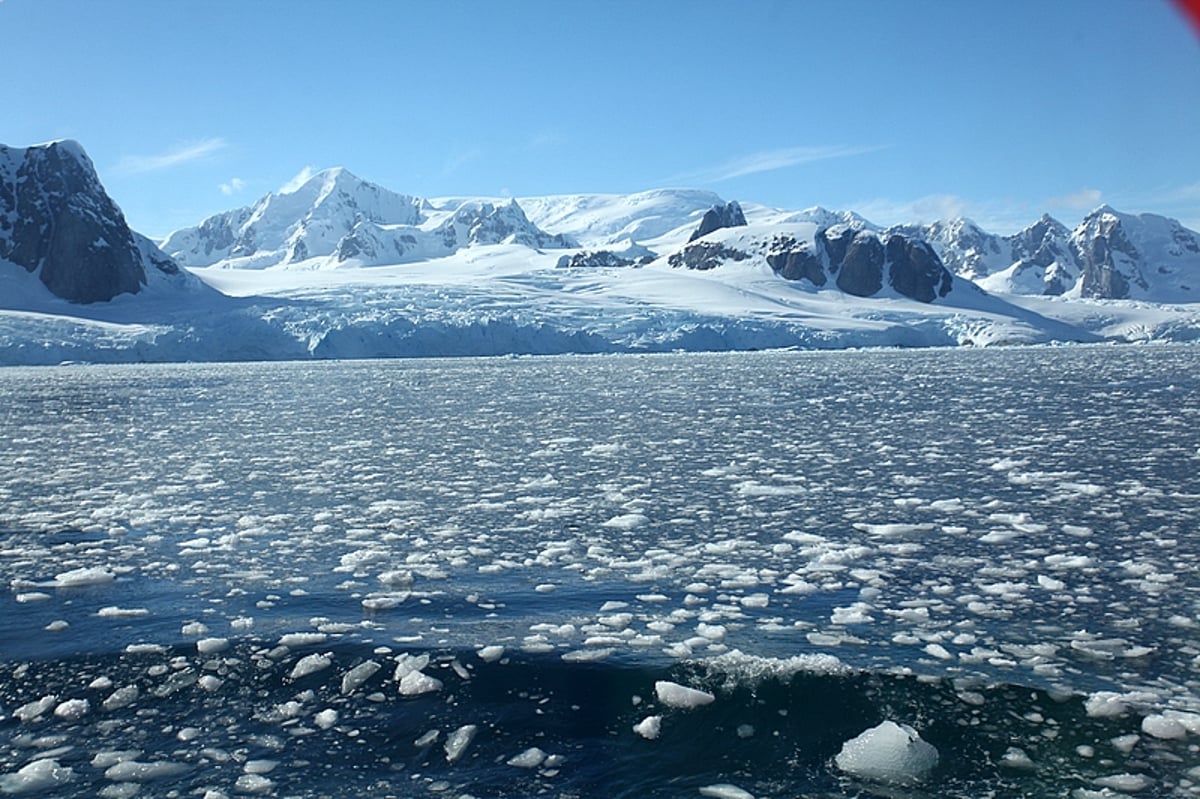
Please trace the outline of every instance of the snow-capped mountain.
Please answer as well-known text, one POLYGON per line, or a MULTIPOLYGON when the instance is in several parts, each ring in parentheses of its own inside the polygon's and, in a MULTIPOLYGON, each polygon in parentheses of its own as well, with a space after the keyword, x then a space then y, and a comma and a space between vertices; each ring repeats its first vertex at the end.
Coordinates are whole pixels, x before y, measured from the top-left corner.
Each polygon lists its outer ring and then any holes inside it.
POLYGON ((370 266, 411 262, 450 255, 465 247, 506 243, 535 248, 564 248, 576 245, 568 236, 548 234, 529 221, 516 201, 498 202, 470 199, 429 201, 393 192, 359 178, 341 167, 319 172, 293 190, 267 194, 253 205, 216 215, 195 226, 174 232, 163 241, 162 248, 187 266, 260 269, 277 267, 309 269, 370 266))
POLYGON ((201 284, 147 239, 129 229, 122 213, 100 184, 93 164, 79 144, 69 139, 23 148, 0 145, 0 266, 11 282, 7 295, 13 299, 19 294, 38 298, 37 280, 55 297, 78 303, 104 302, 122 294, 135 294, 149 288, 199 290, 201 284))
POLYGON ((1174 220, 1151 214, 1124 214, 1104 205, 1090 213, 1074 231, 1047 215, 1015 235, 1001 236, 986 232, 967 219, 944 220, 925 226, 906 226, 894 229, 926 239, 932 244, 947 267, 959 275, 972 280, 988 291, 1004 294, 1062 296, 1074 298, 1151 300, 1161 302, 1192 302, 1200 300, 1200 236, 1174 220))

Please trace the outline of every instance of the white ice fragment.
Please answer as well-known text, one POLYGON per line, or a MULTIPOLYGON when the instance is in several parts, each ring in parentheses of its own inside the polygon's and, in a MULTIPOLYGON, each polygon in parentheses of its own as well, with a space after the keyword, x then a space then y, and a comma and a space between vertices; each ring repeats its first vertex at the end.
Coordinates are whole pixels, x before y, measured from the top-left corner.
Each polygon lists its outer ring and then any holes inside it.
POLYGON ((689 709, 709 704, 715 701, 715 696, 710 693, 678 684, 670 681, 659 681, 654 684, 658 701, 668 707, 689 709))
POLYGON ((34 700, 19 707, 11 715, 24 723, 38 718, 46 712, 56 706, 57 702, 57 695, 47 695, 37 700, 34 700))
POLYGON ((105 709, 109 711, 125 707, 135 702, 139 696, 139 687, 135 684, 130 684, 117 689, 105 699, 101 706, 105 709))
POLYGON ((412 585, 414 581, 414 577, 412 572, 407 570, 389 570, 378 575, 379 582, 390 587, 399 588, 406 588, 412 585))
POLYGON ((246 761, 243 766, 244 773, 251 774, 266 774, 271 772, 279 765, 279 761, 267 759, 256 759, 246 761))
POLYGON ((313 653, 302 658, 296 663, 290 675, 290 680, 297 680, 323 670, 331 666, 332 662, 331 658, 325 654, 313 653))
POLYGON ((313 720, 317 727, 321 729, 329 729, 337 723, 339 716, 338 710, 327 708, 315 714, 313 720))
POLYGON ((628 531, 632 530, 646 523, 648 520, 645 515, 637 513, 629 513, 616 516, 603 523, 601 526, 607 528, 628 531))
POLYGON ((54 715, 65 720, 77 720, 87 714, 90 709, 90 702, 86 699, 71 699, 63 702, 57 705, 54 710, 54 715))
POLYGON ((200 677, 196 684, 203 690, 211 693, 217 691, 224 684, 224 680, 214 675, 207 674, 200 677))
POLYGON ((104 776, 109 780, 115 782, 144 782, 173 777, 188 771, 190 767, 186 764, 169 761, 153 761, 145 762, 134 760, 123 760, 106 769, 104 776))
POLYGON ((181 626, 181 634, 188 636, 195 636, 197 637, 206 635, 209 631, 208 626, 200 622, 189 622, 181 626))
POLYGON ((14 597, 15 601, 21 604, 48 600, 52 597, 49 593, 33 591, 35 592, 27 592, 17 593, 14 597))
POLYGON ((60 573, 55 576, 54 587, 75 587, 108 583, 115 580, 115 574, 102 567, 84 567, 60 573))
POLYGON ((418 670, 407 672, 399 681, 399 694, 406 696, 415 696, 438 691, 442 689, 443 685, 441 681, 418 670))
POLYGON ((430 730, 423 734, 413 742, 413 745, 418 748, 422 748, 430 745, 437 741, 440 736, 440 730, 435 728, 430 730))
POLYGON ((1124 792, 1136 792, 1145 790, 1155 784, 1154 780, 1143 774, 1122 773, 1093 779, 1093 783, 1098 786, 1124 792))
POLYGON ((1162 714, 1153 714, 1142 719, 1141 728, 1144 733, 1158 739, 1167 740, 1181 740, 1187 737, 1187 728, 1180 721, 1162 714))
POLYGON ((643 719, 632 727, 633 731, 648 740, 655 740, 661 735, 662 716, 658 715, 652 715, 643 719))
POLYGON ((314 645, 322 643, 326 641, 328 637, 325 633, 320 633, 302 632, 304 633, 291 633, 281 636, 278 642, 279 646, 294 647, 298 647, 314 645))
POLYGON ((936 748, 922 739, 913 727, 887 720, 844 743, 834 761, 839 769, 854 776, 873 781, 903 785, 915 785, 924 780, 938 763, 939 756, 936 748))
POLYGON ((196 643, 198 654, 204 655, 217 653, 228 649, 229 645, 229 640, 225 638, 212 637, 199 639, 196 643))
POLYGON ((452 764, 458 761, 464 754, 478 731, 477 725, 469 724, 458 728, 448 736, 444 746, 447 762, 452 764))
POLYGON ((275 783, 270 779, 258 774, 241 774, 235 782, 235 790, 240 793, 259 794, 265 794, 273 790, 275 783))
POLYGON ((373 660, 368 660, 349 669, 343 676, 341 686, 341 694, 346 695, 352 693, 381 669, 382 665, 373 660))
POLYGON ((722 783, 705 786, 699 788, 699 793, 703 796, 718 799, 755 799, 754 795, 739 787, 728 783, 722 783))
POLYGON ((520 768, 531 769, 539 767, 547 758, 547 753, 537 747, 532 747, 506 761, 507 765, 520 768))
POLYGON ((1127 755, 1132 751, 1141 739, 1140 735, 1134 733, 1114 737, 1110 742, 1117 751, 1127 755))
POLYGON ((69 627, 69 623, 64 620, 54 620, 47 624, 44 628, 46 631, 53 632, 60 632, 65 630, 69 627))
POLYGON ((933 657, 943 660, 949 660, 953 659, 953 655, 943 646, 937 643, 928 643, 923 649, 923 651, 933 657))
POLYGON ((29 763, 13 773, 0 774, 0 793, 11 794, 42 793, 71 781, 74 776, 73 769, 63 765, 53 758, 42 758, 29 763))
POLYGON ((494 662, 498 660, 503 656, 506 648, 502 645, 491 645, 480 648, 477 653, 479 658, 485 662, 494 662))
POLYGON ((143 608, 124 608, 117 606, 106 606, 96 612, 96 616, 103 618, 135 618, 144 617, 150 615, 150 610, 143 608))
POLYGON ((1085 710, 1088 716, 1095 718, 1118 717, 1126 714, 1129 709, 1126 703, 1127 695, 1108 691, 1100 691, 1092 694, 1085 700, 1085 710))
POLYGON ((1023 749, 1016 747, 1009 747, 1000 760, 1000 765, 1009 768, 1020 770, 1033 771, 1036 767, 1034 762, 1030 757, 1023 749))

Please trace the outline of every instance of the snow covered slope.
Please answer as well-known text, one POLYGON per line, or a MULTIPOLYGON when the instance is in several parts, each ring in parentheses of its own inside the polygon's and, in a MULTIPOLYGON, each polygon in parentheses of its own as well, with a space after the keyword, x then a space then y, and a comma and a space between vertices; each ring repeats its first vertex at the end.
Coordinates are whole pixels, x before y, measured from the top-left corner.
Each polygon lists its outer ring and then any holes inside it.
POLYGON ((2 304, 41 302, 55 298, 77 303, 103 302, 123 294, 200 290, 200 284, 144 237, 130 230, 119 208, 106 193, 97 176, 92 162, 78 143, 66 140, 23 148, 0 145, 0 274, 7 290, 0 295, 2 304))
POLYGON ((253 205, 216 215, 196 226, 171 233, 162 243, 163 249, 189 267, 317 269, 371 266, 412 262, 449 255, 463 248, 483 244, 516 243, 535 249, 571 247, 576 243, 568 237, 546 233, 530 222, 516 201, 496 202, 475 199, 428 201, 393 192, 363 180, 340 167, 319 172, 294 190, 266 195, 253 205))

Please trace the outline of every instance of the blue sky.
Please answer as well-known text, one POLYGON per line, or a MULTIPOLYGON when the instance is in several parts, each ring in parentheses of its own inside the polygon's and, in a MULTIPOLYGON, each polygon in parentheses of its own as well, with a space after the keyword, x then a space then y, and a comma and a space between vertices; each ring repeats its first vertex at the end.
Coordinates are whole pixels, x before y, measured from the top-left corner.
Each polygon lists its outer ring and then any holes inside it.
POLYGON ((1047 210, 1072 226, 1091 208, 1105 201, 1122 210, 1164 213, 1200 228, 1200 41, 1167 0, 811 0, 707 1, 625 0, 550 2, 283 2, 279 0, 0 0, 0 50, 9 69, 0 119, 0 142, 16 146, 60 138, 80 140, 133 227, 156 236, 279 189, 305 170, 339 166, 396 191, 424 196, 629 192, 664 186, 702 186, 725 197, 786 208, 853 209, 882 224, 964 214, 1001 233, 1026 225, 1047 210))

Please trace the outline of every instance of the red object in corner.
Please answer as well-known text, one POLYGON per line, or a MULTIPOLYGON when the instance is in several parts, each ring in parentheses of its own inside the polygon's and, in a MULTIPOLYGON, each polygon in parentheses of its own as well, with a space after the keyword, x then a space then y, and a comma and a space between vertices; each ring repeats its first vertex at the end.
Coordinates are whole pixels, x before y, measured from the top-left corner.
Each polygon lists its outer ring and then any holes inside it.
POLYGON ((1200 0, 1175 0, 1175 3, 1180 10, 1189 20, 1197 34, 1200 35, 1200 0))

